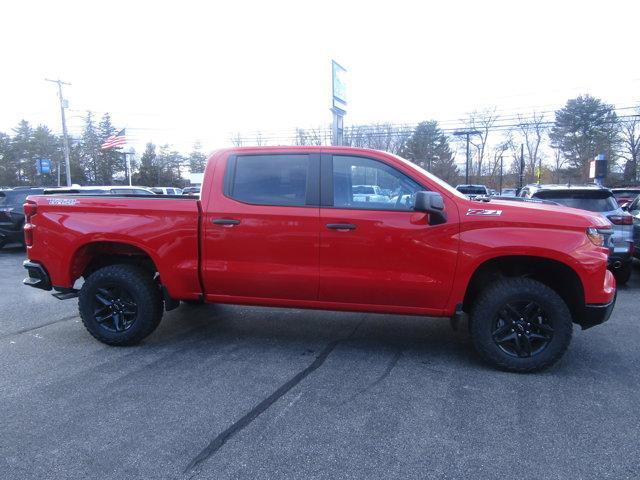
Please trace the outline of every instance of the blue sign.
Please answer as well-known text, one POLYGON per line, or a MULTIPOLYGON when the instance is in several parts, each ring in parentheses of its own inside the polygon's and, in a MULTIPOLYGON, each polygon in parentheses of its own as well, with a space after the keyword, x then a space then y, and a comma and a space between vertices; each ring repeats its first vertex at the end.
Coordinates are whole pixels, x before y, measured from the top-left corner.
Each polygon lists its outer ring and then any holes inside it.
POLYGON ((36 163, 37 170, 38 174, 50 174, 51 172, 51 160, 49 159, 39 159, 36 163))

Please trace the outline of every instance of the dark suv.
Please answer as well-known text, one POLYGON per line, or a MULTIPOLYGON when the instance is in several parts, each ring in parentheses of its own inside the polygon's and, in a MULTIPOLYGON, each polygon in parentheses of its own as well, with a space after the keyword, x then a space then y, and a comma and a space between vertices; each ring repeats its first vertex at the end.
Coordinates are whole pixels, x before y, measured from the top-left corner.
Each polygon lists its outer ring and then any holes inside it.
POLYGON ((613 244, 613 249, 609 259, 609 268, 616 278, 618 284, 625 284, 631 277, 634 246, 633 231, 633 217, 622 209, 618 204, 611 190, 595 185, 544 185, 534 184, 525 186, 520 193, 519 197, 547 200, 569 207, 600 213, 612 223, 614 233, 612 238, 613 244))
POLYGON ((43 188, 16 188, 18 189, 0 190, 0 248, 9 243, 19 243, 24 244, 24 237, 22 228, 24 224, 24 218, 23 205, 28 195, 43 194, 43 188))

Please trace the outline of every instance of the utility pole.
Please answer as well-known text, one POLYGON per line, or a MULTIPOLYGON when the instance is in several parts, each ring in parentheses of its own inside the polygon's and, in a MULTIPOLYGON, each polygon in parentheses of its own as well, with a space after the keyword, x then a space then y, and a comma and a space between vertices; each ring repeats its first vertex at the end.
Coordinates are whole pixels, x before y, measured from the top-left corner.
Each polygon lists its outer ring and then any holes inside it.
POLYGON ((502 195, 502 191, 503 173, 503 156, 501 153, 500 158, 500 168, 499 185, 498 196, 502 195))
MULTIPOLYGON (((68 138, 68 133, 66 123, 65 112, 66 102, 63 97, 62 89, 62 85, 71 85, 70 83, 64 82, 59 79, 57 80, 46 79, 44 80, 58 84, 58 93, 60 104, 61 115, 63 134, 63 146, 65 159, 66 179, 67 187, 71 187, 70 158, 70 152, 68 138)), ((58 186, 60 186, 60 165, 58 165, 58 186)))
POLYGON ((521 146, 520 164, 519 173, 519 191, 522 189, 524 181, 524 171, 525 167, 524 162, 524 146, 522 143, 521 146))
POLYGON ((466 157, 465 180, 465 184, 469 184, 469 174, 470 152, 470 135, 480 135, 481 132, 474 130, 458 130, 453 133, 454 136, 466 136, 466 157))

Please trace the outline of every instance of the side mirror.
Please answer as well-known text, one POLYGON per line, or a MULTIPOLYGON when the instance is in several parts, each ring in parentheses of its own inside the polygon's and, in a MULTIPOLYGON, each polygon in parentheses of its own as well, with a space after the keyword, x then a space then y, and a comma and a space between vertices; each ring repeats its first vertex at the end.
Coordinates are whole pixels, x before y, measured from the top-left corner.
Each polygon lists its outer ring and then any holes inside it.
POLYGON ((445 208, 442 196, 438 192, 423 191, 419 191, 415 193, 414 209, 415 211, 422 212, 429 214, 429 225, 435 225, 445 223, 447 219, 444 209, 445 208))

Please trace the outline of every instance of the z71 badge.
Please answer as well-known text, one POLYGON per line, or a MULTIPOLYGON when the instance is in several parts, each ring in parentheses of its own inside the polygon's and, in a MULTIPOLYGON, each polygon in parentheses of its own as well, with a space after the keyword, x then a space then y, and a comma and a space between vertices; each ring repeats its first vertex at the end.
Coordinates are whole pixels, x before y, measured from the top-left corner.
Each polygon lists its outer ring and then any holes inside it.
POLYGON ((480 216, 499 216, 502 214, 502 210, 480 209, 468 209, 466 215, 469 216, 475 215, 480 216))
POLYGON ((49 205, 75 205, 77 204, 77 200, 73 198, 49 198, 48 201, 49 205))

